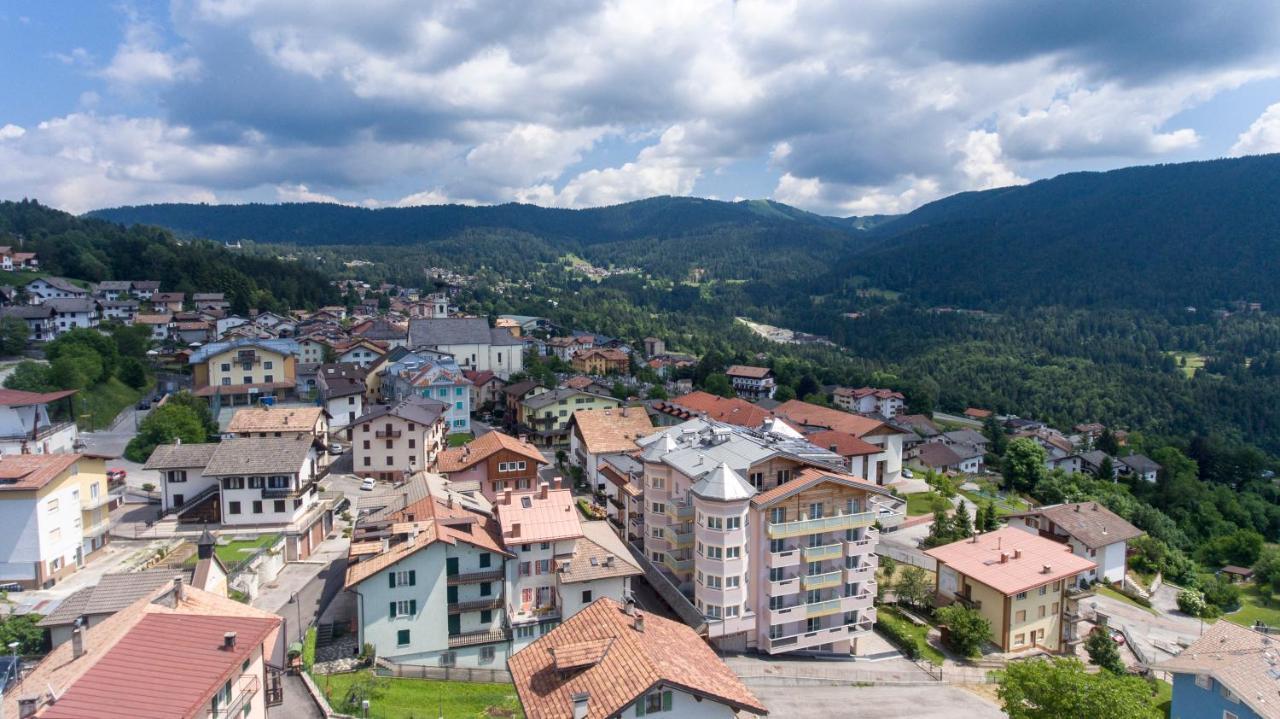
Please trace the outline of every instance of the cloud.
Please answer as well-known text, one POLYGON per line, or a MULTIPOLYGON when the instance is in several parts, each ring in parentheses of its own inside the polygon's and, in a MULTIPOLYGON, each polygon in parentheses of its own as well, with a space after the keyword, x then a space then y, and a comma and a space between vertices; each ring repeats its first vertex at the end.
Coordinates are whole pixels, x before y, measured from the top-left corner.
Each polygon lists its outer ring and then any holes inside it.
POLYGON ((6 124, 0 127, 0 141, 19 138, 26 134, 26 131, 23 127, 12 124, 6 124))
MULTIPOLYGON (((112 83, 128 88, 153 84, 168 84, 194 76, 200 66, 198 60, 161 49, 161 32, 154 23, 142 20, 134 16, 127 24, 124 41, 118 46, 109 64, 97 72, 112 83)), ((72 52, 72 59, 76 61, 76 52, 84 52, 78 48, 72 52)), ((83 61, 89 61, 88 54, 83 54, 83 61)))
POLYGON ((1026 179, 1020 176, 1009 167, 1003 155, 999 135, 994 132, 976 130, 969 132, 962 143, 956 143, 963 158, 957 167, 968 181, 967 184, 970 189, 981 190, 1027 183, 1026 179))
MULTIPOLYGON (((1234 156, 1261 154, 1280 152, 1280 103, 1276 103, 1269 106, 1250 126, 1246 131, 1240 133, 1237 140, 1230 149, 1230 154, 1234 156)), ((4 133, 0 129, 0 137, 4 133)))
POLYGON ((312 191, 307 185, 299 183, 293 184, 286 183, 275 186, 276 197, 280 202, 295 203, 318 203, 351 204, 343 201, 332 195, 312 191))

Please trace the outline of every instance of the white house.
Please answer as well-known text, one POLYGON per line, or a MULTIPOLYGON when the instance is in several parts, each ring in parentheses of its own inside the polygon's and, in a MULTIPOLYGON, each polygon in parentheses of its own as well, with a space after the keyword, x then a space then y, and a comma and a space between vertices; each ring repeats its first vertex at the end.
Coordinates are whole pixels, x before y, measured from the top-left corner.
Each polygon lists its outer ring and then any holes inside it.
POLYGON ((570 443, 569 458, 571 463, 582 468, 589 485, 595 489, 608 491, 606 479, 600 474, 605 457, 630 454, 638 450, 637 440, 653 433, 655 429, 647 413, 642 407, 613 408, 574 411, 570 425, 570 443))
POLYGON ((177 443, 157 446, 143 468, 159 472, 162 498, 162 511, 167 512, 193 503, 197 503, 217 492, 219 484, 216 478, 204 476, 204 470, 218 447, 218 443, 186 444, 177 443))
POLYGON ((47 277, 45 278, 38 278, 25 285, 32 304, 40 304, 49 299, 81 299, 89 297, 89 291, 64 278, 58 277, 47 277))
POLYGON ((523 371, 523 342, 505 329, 491 328, 484 318, 434 318, 430 319, 415 319, 410 322, 408 346, 412 348, 427 348, 453 354, 461 369, 482 371, 489 370, 506 381, 514 373, 523 371))
POLYGON ((0 317, 15 317, 27 323, 29 334, 27 338, 31 341, 44 341, 52 339, 56 334, 53 309, 42 305, 16 305, 18 306, 0 307, 0 317))
POLYGON ((79 442, 78 428, 75 422, 69 419, 56 422, 50 419, 49 406, 56 402, 63 402, 67 417, 71 415, 70 406, 75 390, 67 390, 48 393, 35 393, 9 389, 0 389, 0 455, 68 453, 75 451, 79 442))
POLYGON ((1078 581, 1121 582, 1125 576, 1127 542, 1145 533, 1097 502, 1052 505, 1008 516, 1008 525, 1070 545, 1073 554, 1093 561, 1097 567, 1080 575, 1078 581))
POLYGON ((1144 455, 1138 454, 1132 454, 1118 459, 1118 469, 1123 475, 1132 476, 1146 482, 1155 483, 1162 466, 1144 455))
POLYGON ((80 328, 97 328, 101 315, 101 308, 98 302, 88 297, 81 298, 49 298, 40 303, 54 311, 53 320, 56 334, 61 335, 73 329, 80 328))
POLYGON ((88 556, 105 542, 93 540, 109 530, 109 517, 104 517, 107 497, 104 460, 71 453, 51 454, 17 454, 0 457, 0 525, 6 528, 0 535, 0 582, 15 582, 28 589, 47 587, 82 566, 88 556))
POLYGON ((227 439, 218 444, 202 474, 220 483, 221 523, 225 526, 250 525, 286 525, 298 522, 317 502, 318 488, 316 484, 318 457, 311 436, 227 439))
POLYGON ((119 322, 126 325, 132 326, 138 313, 139 303, 135 300, 102 300, 100 304, 104 320, 119 322))
POLYGON ((905 408, 905 396, 901 393, 890 389, 866 387, 857 388, 839 387, 833 393, 833 401, 835 406, 848 411, 862 413, 877 413, 887 418, 893 418, 905 408))
POLYGON ((317 369, 315 382, 326 410, 331 418, 331 427, 335 430, 349 426, 359 417, 365 413, 365 396, 366 386, 362 370, 352 365, 336 364, 322 364, 317 369))

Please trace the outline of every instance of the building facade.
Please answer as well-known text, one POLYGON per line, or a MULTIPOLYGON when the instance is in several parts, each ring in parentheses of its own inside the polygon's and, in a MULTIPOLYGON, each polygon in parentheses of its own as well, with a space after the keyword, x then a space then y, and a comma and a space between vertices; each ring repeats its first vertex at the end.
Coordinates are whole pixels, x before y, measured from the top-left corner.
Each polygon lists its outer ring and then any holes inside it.
POLYGON ((444 417, 446 408, 443 403, 418 397, 409 397, 390 404, 376 405, 347 428, 347 435, 352 447, 353 471, 362 476, 386 479, 399 479, 432 466, 445 445, 446 429, 444 417))

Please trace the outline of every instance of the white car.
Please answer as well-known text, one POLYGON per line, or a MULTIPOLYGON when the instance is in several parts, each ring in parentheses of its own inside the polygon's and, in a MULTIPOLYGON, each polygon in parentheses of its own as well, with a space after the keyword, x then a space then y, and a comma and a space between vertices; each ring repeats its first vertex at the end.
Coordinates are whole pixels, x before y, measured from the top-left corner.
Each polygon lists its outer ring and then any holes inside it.
POLYGON ((339 443, 332 443, 329 447, 329 453, 333 455, 338 455, 342 454, 345 450, 344 446, 339 443))
POLYGON ((911 470, 904 467, 901 471, 901 477, 908 479, 913 479, 913 474, 911 470))
POLYGON ((361 491, 371 491, 375 488, 376 484, 376 480, 371 477, 367 477, 362 480, 361 487, 361 491))

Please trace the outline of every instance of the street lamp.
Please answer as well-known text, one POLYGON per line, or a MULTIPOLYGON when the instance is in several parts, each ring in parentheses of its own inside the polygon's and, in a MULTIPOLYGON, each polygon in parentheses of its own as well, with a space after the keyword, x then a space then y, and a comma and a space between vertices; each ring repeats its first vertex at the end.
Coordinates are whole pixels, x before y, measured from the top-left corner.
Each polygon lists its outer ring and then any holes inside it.
MULTIPOLYGON (((19 641, 12 641, 7 645, 11 651, 12 659, 9 671, 13 673, 15 682, 18 677, 18 667, 17 650, 20 645, 19 641)), ((0 692, 7 688, 8 682, 8 671, 3 681, 0 681, 0 692)))

